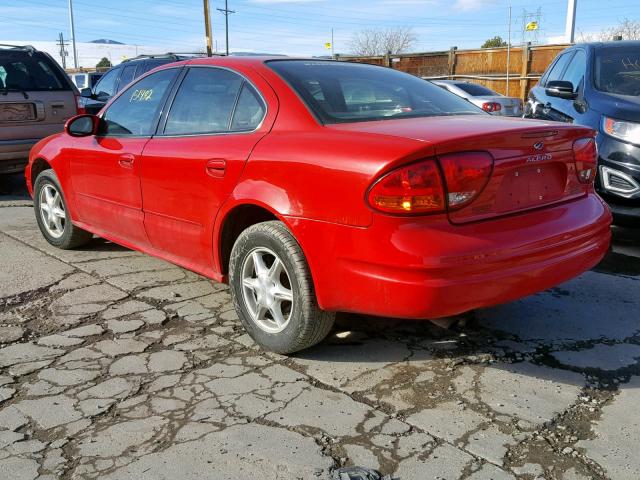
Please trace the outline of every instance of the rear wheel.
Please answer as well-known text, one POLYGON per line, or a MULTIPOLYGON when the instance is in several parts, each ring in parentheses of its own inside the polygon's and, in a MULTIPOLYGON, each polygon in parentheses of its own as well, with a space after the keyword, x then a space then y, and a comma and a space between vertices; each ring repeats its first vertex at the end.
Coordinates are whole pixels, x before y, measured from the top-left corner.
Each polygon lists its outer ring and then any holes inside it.
POLYGON ((321 310, 318 306, 309 269, 303 253, 296 240, 281 222, 271 221, 252 225, 240 234, 232 250, 229 270, 231 291, 236 310, 248 334, 263 348, 282 354, 294 353, 319 343, 330 332, 336 314, 321 310))
POLYGON ((92 238, 92 234, 72 224, 66 205, 66 201, 56 175, 51 169, 42 171, 37 177, 34 186, 34 208, 39 228, 46 240, 52 245, 62 249, 72 249, 87 243, 92 238))

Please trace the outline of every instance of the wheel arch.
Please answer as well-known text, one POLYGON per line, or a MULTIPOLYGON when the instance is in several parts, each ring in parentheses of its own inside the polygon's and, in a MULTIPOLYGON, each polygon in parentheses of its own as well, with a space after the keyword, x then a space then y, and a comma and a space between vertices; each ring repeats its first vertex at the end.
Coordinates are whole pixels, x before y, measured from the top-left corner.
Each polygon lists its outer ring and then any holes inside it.
POLYGON ((42 157, 37 157, 30 166, 30 177, 29 181, 31 189, 34 187, 37 176, 43 171, 49 169, 53 169, 49 161, 42 157))
POLYGON ((218 269, 222 276, 226 278, 228 274, 228 270, 231 253, 234 244, 239 235, 247 228, 258 223, 274 220, 282 221, 289 228, 284 218, 268 206, 260 202, 251 202, 245 201, 227 207, 224 212, 221 212, 214 234, 214 244, 216 247, 216 257, 218 269))

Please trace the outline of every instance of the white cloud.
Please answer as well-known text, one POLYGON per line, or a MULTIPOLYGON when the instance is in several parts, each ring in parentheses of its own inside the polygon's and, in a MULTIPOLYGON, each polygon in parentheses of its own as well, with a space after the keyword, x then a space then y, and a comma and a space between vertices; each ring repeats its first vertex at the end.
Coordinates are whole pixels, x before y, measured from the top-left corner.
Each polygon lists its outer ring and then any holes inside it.
POLYGON ((458 9, 464 11, 468 11, 477 10, 482 8, 486 6, 497 4, 497 0, 457 0, 453 10, 458 9))

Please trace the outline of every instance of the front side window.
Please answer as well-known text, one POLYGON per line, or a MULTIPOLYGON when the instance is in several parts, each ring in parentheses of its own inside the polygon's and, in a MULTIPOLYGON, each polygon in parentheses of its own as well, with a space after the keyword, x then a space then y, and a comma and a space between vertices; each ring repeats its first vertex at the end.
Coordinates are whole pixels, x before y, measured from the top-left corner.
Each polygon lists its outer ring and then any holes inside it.
POLYGON ((258 124, 261 120, 262 111, 249 87, 245 88, 246 83, 243 77, 230 71, 217 68, 201 68, 195 67, 189 70, 178 90, 167 117, 164 134, 172 135, 220 133, 230 131, 233 122, 234 129, 246 129, 256 124, 256 120, 259 115, 258 124), (238 112, 232 120, 233 113, 237 108, 238 112))
POLYGON ((101 77, 99 81, 95 86, 94 93, 97 98, 109 98, 115 94, 116 83, 120 70, 119 68, 109 71, 101 77))
POLYGON ((636 47, 606 47, 596 50, 594 79, 596 88, 601 91, 620 95, 635 96, 640 96, 640 53, 636 47))
POLYGON ((391 69, 369 65, 343 62, 294 60, 274 60, 266 63, 293 88, 322 123, 338 123, 380 120, 396 118, 473 114, 484 115, 482 111, 462 98, 445 93, 438 86, 414 76, 391 69))
POLYGON ((168 92, 169 88, 177 74, 177 69, 172 68, 154 73, 140 80, 129 87, 111 104, 102 117, 100 135, 120 135, 146 136, 151 135, 155 128, 156 119, 168 92))
POLYGON ((119 91, 126 87, 134 78, 136 70, 136 64, 132 65, 129 65, 123 68, 122 74, 119 81, 118 88, 119 91))
POLYGON ((560 80, 563 71, 567 64, 571 58, 572 54, 571 52, 564 54, 560 56, 551 69, 546 77, 545 84, 551 81, 556 80, 560 80))
POLYGON ((578 91, 583 81, 586 69, 586 55, 584 51, 578 50, 571 61, 564 74, 562 80, 571 82, 574 88, 574 92, 578 91))

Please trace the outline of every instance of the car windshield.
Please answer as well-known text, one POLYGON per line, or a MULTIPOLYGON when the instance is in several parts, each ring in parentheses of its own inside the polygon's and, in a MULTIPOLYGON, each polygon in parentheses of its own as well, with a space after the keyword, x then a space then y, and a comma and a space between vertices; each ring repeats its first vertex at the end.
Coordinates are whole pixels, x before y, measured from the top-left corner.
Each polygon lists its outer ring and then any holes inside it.
POLYGON ((497 93, 481 85, 470 83, 456 83, 455 86, 472 96, 496 96, 497 93))
POLYGON ((267 64, 287 81, 322 123, 341 123, 399 118, 473 114, 483 115, 485 113, 465 100, 417 77, 391 69, 363 64, 326 61, 284 60, 271 60, 267 64))
POLYGON ((30 54, 23 52, 0 52, 0 89, 28 91, 53 91, 66 90, 70 89, 68 83, 62 78, 62 74, 53 66, 48 58, 39 54, 30 54))
POLYGON ((637 47, 631 48, 612 47, 600 49, 596 52, 595 63, 595 84, 597 89, 601 91, 620 95, 635 96, 640 96, 640 51, 637 47))

